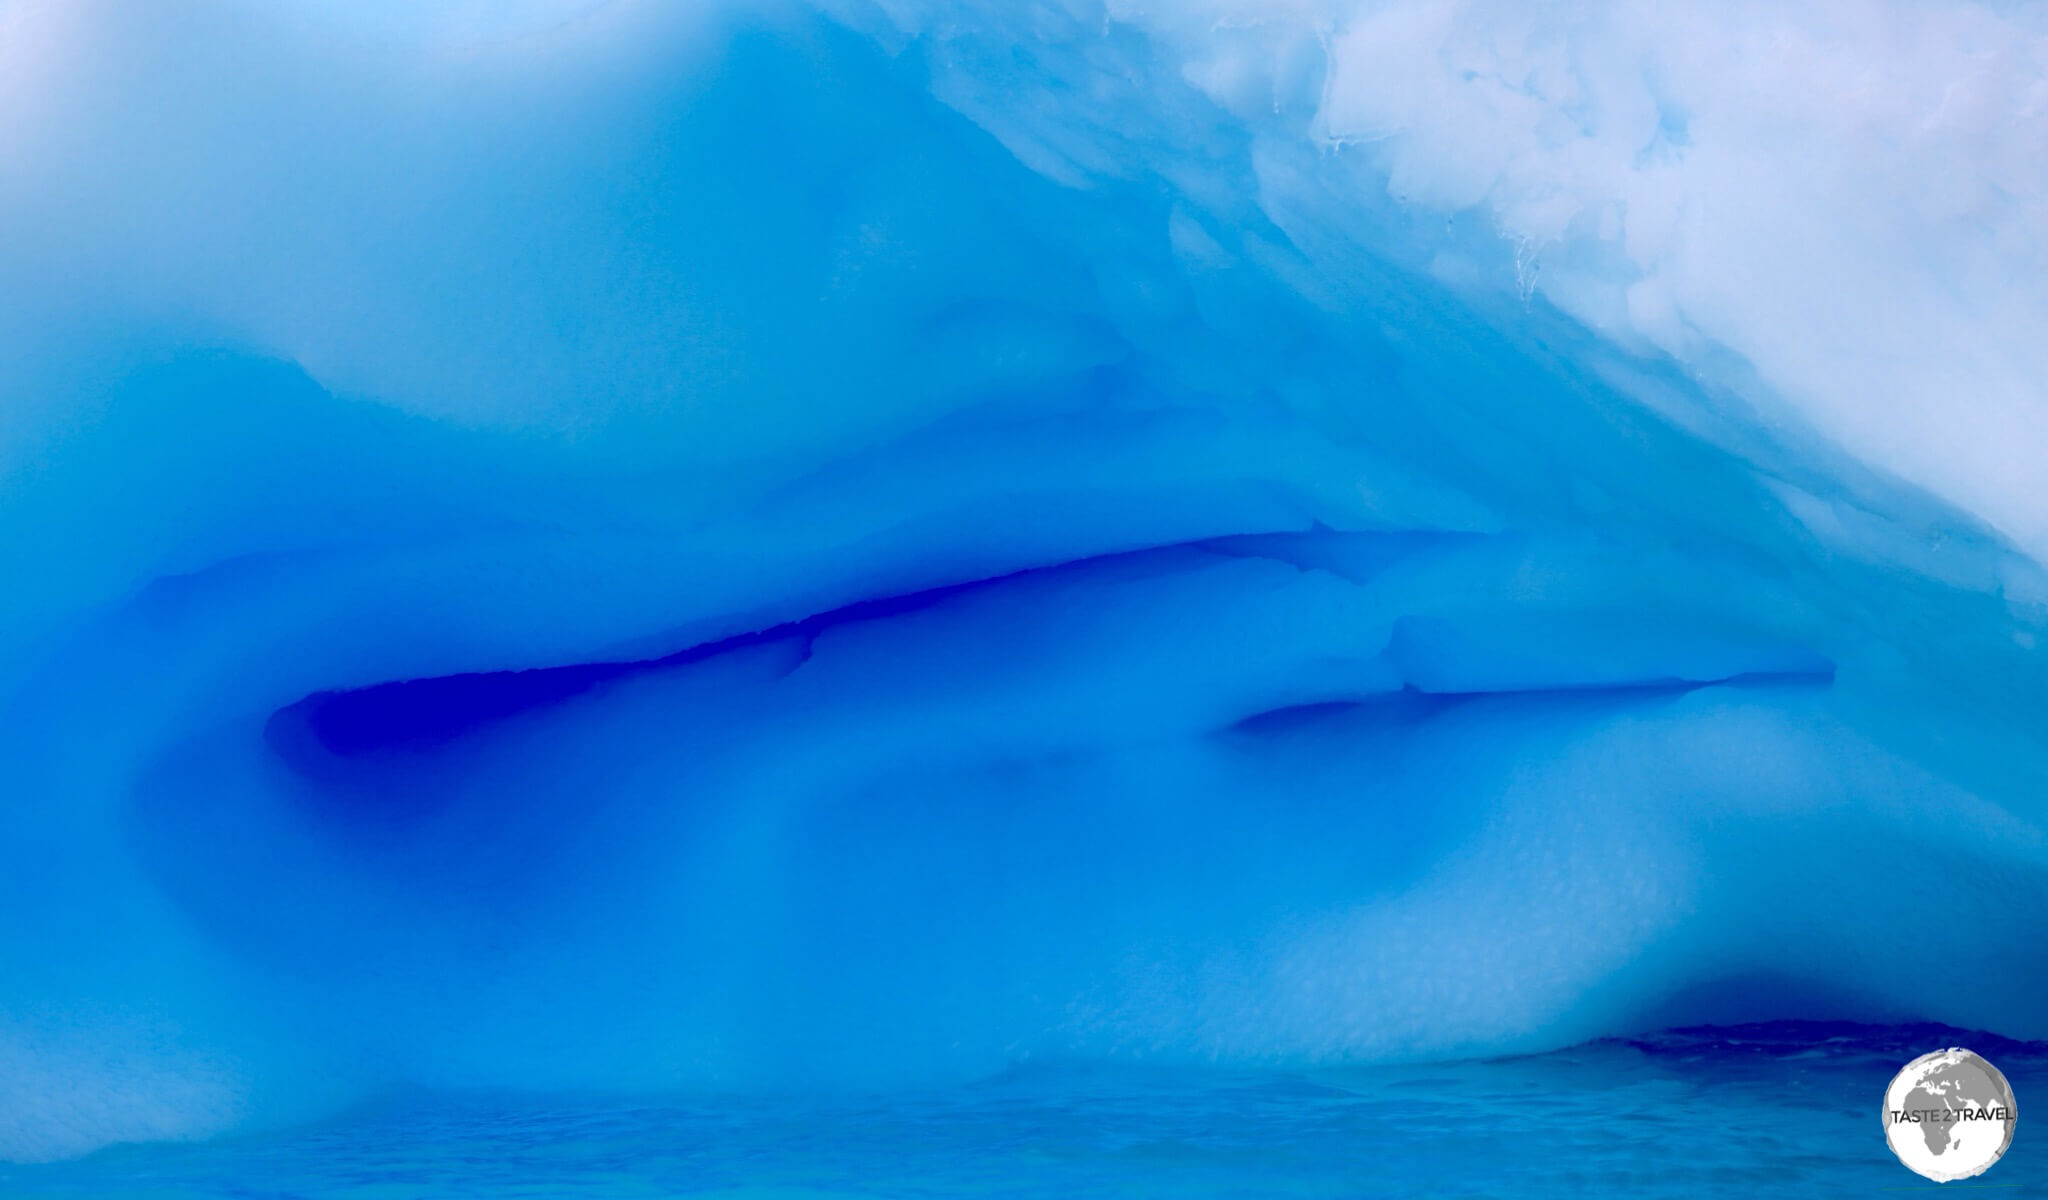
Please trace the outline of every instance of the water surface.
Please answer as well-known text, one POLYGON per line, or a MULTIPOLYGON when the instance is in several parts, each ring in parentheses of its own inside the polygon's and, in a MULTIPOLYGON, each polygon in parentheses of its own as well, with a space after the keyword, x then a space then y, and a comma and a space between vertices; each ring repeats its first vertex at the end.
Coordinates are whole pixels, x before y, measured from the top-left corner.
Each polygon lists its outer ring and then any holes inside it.
POLYGON ((2048 1149, 2025 1120, 2030 1096, 2048 1096, 2048 1047, 1936 1026, 1882 1027, 1779 1023, 1610 1040, 1544 1055, 1449 1064, 1317 1071, 1175 1070, 1115 1067, 1033 1067, 963 1087, 876 1098, 669 1100, 532 1095, 420 1094, 395 1097, 314 1127, 195 1144, 118 1146, 73 1163, 0 1169, 0 1192, 11 1197, 107 1196, 332 1198, 442 1197, 1106 1197, 1571 1196, 1888 1195, 1919 1188, 2025 1194, 2048 1188, 2048 1149), (1966 1184, 1931 1185, 1901 1167, 1883 1144, 1878 1115, 1884 1084, 1912 1056, 1954 1043, 1987 1055, 2012 1081, 2023 1116, 2012 1151, 1986 1174, 1966 1184))

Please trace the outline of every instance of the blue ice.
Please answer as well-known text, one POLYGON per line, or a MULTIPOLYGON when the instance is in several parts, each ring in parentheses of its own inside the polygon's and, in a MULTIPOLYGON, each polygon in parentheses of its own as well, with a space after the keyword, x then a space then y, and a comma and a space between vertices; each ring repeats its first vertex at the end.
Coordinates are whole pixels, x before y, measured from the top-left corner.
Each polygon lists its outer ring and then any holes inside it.
MULTIPOLYGON (((522 4, 507 9, 17 2, 1 6, 0 393, 0 1160, 64 1159, 119 1141, 196 1138, 315 1117, 398 1086, 741 1094, 938 1088, 1038 1062, 1321 1069, 1535 1051, 1675 1025, 1765 1020, 1928 1021, 2048 1038, 2048 875, 2041 400, 2040 168, 2000 120, 2034 76, 2024 53, 1928 127, 1916 105, 1998 13, 1923 28, 1896 106, 1823 110, 1783 64, 1719 85, 1689 11, 1655 28, 1599 5, 1553 28, 1476 3, 1446 31, 1398 16, 1045 6, 522 4), (1933 162, 1968 170, 1889 173, 1895 126, 1933 162), (1789 100, 1779 141, 1755 122, 1774 86, 1789 100), (1901 968, 1912 946, 1942 948, 1943 972, 1901 968)), ((1816 73, 1867 46, 1747 7, 1816 73)))

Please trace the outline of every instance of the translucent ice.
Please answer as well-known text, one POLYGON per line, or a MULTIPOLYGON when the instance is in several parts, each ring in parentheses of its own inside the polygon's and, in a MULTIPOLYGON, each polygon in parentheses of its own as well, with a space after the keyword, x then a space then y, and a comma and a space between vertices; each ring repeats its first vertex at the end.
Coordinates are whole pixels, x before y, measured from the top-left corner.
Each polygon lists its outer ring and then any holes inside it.
POLYGON ((37 1159, 302 1115, 396 1084, 633 1089, 876 1087, 978 1075, 1030 1057, 1330 1063, 1537 1049, 1680 1021, 1920 1018, 2047 1037, 2044 620, 2048 40, 2029 11, 1895 5, 1635 10, 1485 5, 689 7, 648 3, 376 6, 11 1, 0 9, 0 1158, 37 1159), (1911 945, 1941 945, 1949 972, 1913 970, 1911 945))

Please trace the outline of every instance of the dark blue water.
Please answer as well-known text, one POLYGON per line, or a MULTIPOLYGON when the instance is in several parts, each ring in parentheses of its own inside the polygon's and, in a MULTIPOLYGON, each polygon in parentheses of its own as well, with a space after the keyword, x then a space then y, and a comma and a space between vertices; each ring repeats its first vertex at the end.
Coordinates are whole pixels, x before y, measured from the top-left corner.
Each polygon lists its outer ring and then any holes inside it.
POLYGON ((197 1144, 117 1147, 73 1163, 0 1169, 0 1193, 10 1197, 803 1197, 1581 1196, 1868 1195, 1907 1189, 2025 1194, 2048 1189, 2048 1136, 2027 1125, 2028 1098, 2048 1095, 2048 1047, 1931 1026, 1881 1028, 1779 1023, 1600 1042, 1542 1056, 1435 1065, 1317 1072, 1071 1068, 1026 1070, 966 1087, 882 1099, 685 1101, 482 1095, 399 1097, 315 1127, 197 1144), (1965 1044, 1992 1059, 2013 1082, 2022 1117, 2012 1151, 1986 1174, 1966 1183, 1934 1186, 1903 1169, 1883 1144, 1878 1115, 1884 1084, 1911 1056, 1949 1044, 1965 1044))

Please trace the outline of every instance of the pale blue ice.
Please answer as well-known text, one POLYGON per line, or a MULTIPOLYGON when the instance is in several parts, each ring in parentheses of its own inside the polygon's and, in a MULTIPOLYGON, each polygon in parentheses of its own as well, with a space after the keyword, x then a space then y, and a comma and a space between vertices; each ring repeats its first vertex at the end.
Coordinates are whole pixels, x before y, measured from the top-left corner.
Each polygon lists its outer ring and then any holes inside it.
MULTIPOLYGON (((366 5, 0 1, 0 1162, 53 1163, 133 1141, 260 1147, 398 1095, 513 1096, 522 1111, 777 1103, 829 1125, 834 1104, 992 1103, 992 1081, 1098 1070, 1193 1088, 1347 1086, 1369 1071, 1558 1051, 1604 1037, 1749 1021, 1922 1022, 2047 1039, 2048 495, 2048 25, 2026 7, 1456 5, 979 3, 366 5)), ((1052 1188, 1028 1157, 985 1166, 997 1192, 1052 1188)), ((1844 1111, 1874 1110, 1883 1084, 1843 1073, 1844 1111)), ((1140 1116, 1175 1087, 1129 1083, 1140 1116)), ((264 1168, 207 1158, 215 1183, 264 1168)))

